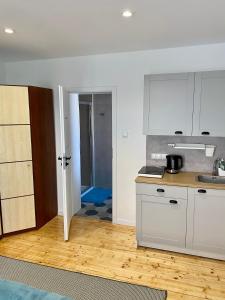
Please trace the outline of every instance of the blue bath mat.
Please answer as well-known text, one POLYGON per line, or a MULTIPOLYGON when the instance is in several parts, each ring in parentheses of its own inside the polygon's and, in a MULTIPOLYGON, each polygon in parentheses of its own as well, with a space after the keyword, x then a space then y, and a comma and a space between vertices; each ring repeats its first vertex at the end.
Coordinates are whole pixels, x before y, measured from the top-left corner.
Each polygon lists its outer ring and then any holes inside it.
POLYGON ((92 190, 87 193, 83 196, 81 197, 81 201, 84 202, 86 202, 98 204, 103 202, 108 199, 111 199, 112 197, 112 189, 102 188, 93 188, 92 190))

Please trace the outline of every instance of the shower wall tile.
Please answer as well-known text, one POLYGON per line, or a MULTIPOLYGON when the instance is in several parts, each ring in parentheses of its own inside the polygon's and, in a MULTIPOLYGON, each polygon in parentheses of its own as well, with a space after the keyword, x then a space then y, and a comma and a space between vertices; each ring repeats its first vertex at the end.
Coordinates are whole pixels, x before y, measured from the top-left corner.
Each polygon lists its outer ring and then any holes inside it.
POLYGON ((175 154, 182 155, 184 160, 184 166, 182 170, 185 171, 208 172, 212 172, 214 160, 218 157, 225 157, 225 138, 209 137, 190 137, 156 136, 147 136, 146 151, 147 155, 146 160, 147 165, 155 165, 157 166, 166 165, 166 160, 151 160, 151 153, 158 153, 175 154), (186 150, 174 149, 168 146, 169 143, 196 143, 211 144, 217 146, 213 157, 205 157, 205 151, 201 150, 186 150))

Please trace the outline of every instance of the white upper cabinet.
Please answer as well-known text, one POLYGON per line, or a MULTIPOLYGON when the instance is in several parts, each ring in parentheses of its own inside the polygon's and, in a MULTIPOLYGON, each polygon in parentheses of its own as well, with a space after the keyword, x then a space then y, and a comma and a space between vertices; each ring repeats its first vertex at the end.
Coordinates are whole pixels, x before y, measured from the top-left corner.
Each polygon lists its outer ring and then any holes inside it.
POLYGON ((208 135, 209 136, 225 136, 225 71, 212 71, 210 72, 200 72, 195 74, 195 92, 194 101, 195 105, 193 117, 193 135, 196 136, 208 135))
POLYGON ((144 109, 144 134, 149 135, 192 135, 192 118, 193 108, 194 86, 194 73, 180 73, 178 74, 172 74, 150 75, 145 76, 145 86, 144 109))
POLYGON ((151 75, 145 75, 144 115, 144 134, 149 135, 179 135, 192 136, 212 136, 225 137, 225 71, 211 71, 209 72, 171 74, 151 75))

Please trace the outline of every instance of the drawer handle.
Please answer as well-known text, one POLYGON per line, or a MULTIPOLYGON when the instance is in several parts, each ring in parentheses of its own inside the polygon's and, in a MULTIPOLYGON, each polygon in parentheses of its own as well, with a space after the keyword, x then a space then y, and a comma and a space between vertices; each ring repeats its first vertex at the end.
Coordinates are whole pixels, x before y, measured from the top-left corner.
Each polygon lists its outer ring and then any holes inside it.
POLYGON ((205 193, 208 192, 204 189, 200 189, 199 188, 198 193, 205 193))
POLYGON ((169 202, 172 204, 177 204, 179 203, 175 200, 170 200, 169 202))
POLYGON ((210 132, 206 131, 201 132, 202 135, 210 135, 210 132))
POLYGON ((178 135, 182 135, 184 133, 181 131, 175 131, 175 134, 178 135))
POLYGON ((162 193, 166 191, 165 190, 160 188, 158 188, 157 191, 158 192, 162 193))

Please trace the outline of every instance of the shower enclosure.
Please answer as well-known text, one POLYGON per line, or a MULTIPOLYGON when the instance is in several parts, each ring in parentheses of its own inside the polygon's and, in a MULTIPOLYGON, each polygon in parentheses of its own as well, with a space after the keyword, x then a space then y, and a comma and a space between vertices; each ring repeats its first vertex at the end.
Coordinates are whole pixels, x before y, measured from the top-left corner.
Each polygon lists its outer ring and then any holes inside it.
POLYGON ((93 187, 102 188, 112 188, 112 95, 107 93, 102 94, 80 94, 79 97, 80 123, 80 144, 81 166, 81 194, 93 187))

